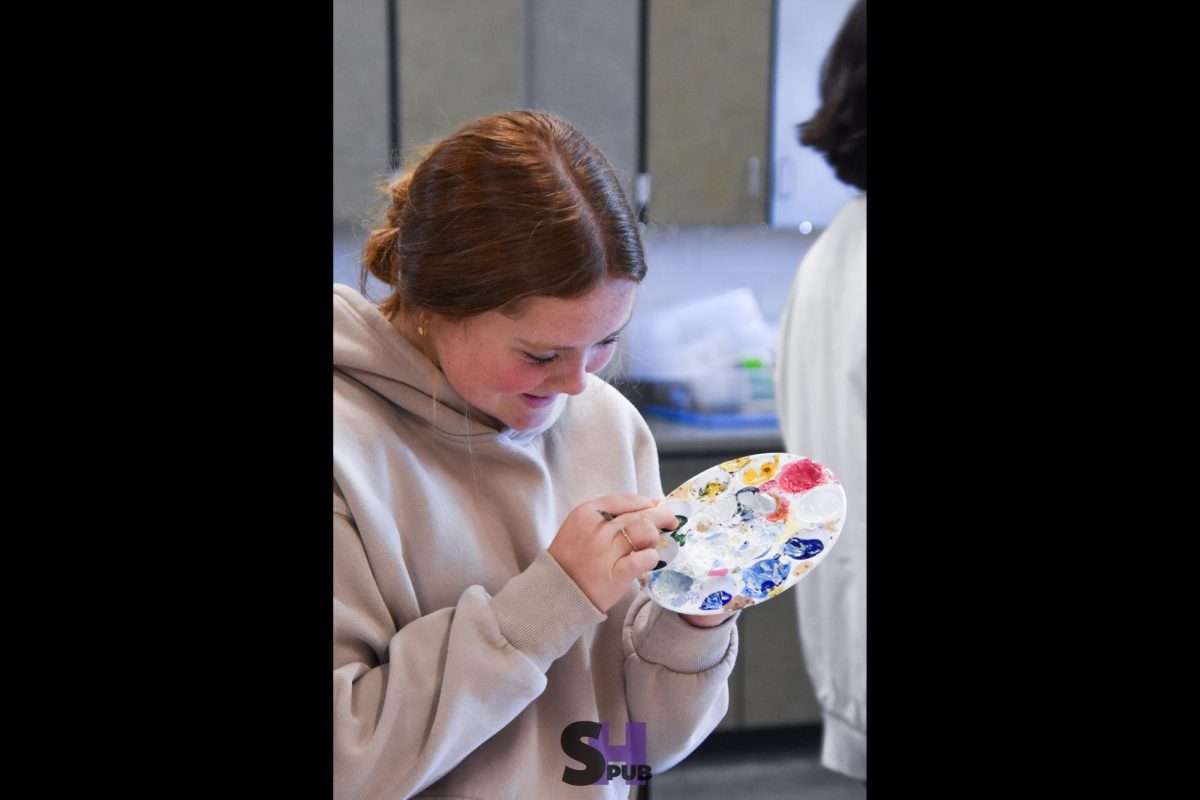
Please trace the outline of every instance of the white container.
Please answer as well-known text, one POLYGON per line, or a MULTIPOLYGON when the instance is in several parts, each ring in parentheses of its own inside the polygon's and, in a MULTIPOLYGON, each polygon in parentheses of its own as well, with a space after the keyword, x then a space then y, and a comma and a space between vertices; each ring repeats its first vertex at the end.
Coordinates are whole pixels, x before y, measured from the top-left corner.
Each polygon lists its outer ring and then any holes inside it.
POLYGON ((742 402, 746 394, 738 384, 746 378, 735 374, 719 375, 721 371, 732 370, 749 357, 769 363, 775 340, 751 290, 744 287, 665 309, 641 310, 635 314, 625 336, 629 376, 635 380, 652 381, 678 381, 697 386, 702 382, 711 385, 699 390, 707 403, 727 404, 742 402))

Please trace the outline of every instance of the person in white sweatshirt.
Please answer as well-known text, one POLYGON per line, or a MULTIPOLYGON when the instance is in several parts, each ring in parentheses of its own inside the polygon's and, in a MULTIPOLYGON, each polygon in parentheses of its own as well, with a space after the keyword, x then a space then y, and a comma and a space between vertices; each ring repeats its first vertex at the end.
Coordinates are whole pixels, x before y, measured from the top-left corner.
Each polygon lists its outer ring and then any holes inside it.
POLYGON ((801 126, 801 143, 821 151, 840 180, 863 191, 840 210, 801 262, 781 321, 776 380, 780 421, 786 449, 817 458, 839 475, 849 506, 839 543, 820 567, 794 588, 804 658, 823 714, 822 765, 865 782, 867 770, 866 587, 867 578, 866 353, 867 174, 866 167, 866 0, 861 0, 850 11, 824 62, 820 89, 822 102, 813 118, 801 126))
MULTIPOLYGON (((386 217, 365 243, 362 287, 334 286, 333 578, 334 792, 336 798, 624 798, 632 789, 621 777, 575 786, 589 766, 565 732, 574 722, 603 723, 611 748, 628 743, 626 723, 643 723, 649 780, 693 752, 723 718, 728 705, 727 681, 737 655, 736 613, 688 617, 653 605, 635 578, 656 565, 659 530, 677 527, 662 498, 655 443, 643 419, 622 395, 593 374, 609 362, 647 268, 637 226, 612 169, 599 151, 570 124, 547 113, 521 111, 477 119, 436 145, 412 172, 390 183, 386 217), (368 271, 393 289, 379 305, 363 297, 368 271)), ((636 741, 624 757, 604 749, 608 761, 641 761, 636 741)))

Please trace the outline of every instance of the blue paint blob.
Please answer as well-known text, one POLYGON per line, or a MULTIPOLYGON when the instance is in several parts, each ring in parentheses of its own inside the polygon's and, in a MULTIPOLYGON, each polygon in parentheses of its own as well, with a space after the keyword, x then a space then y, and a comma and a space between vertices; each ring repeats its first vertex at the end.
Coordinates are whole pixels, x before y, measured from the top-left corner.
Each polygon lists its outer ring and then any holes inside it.
POLYGON ((770 591, 783 583, 786 579, 790 570, 790 564, 786 564, 776 559, 767 559, 758 562, 745 571, 744 585, 745 584, 744 594, 755 599, 765 599, 770 591))
POLYGON ((671 605, 680 606, 685 605, 687 596, 691 589, 694 581, 688 576, 673 570, 665 569, 658 572, 652 573, 650 579, 652 588, 658 597, 671 605))
POLYGON ((722 591, 718 591, 711 594, 701 603, 701 610, 716 610, 722 608, 732 599, 732 595, 727 592, 722 591))
POLYGON ((818 539, 802 539, 795 537, 788 540, 784 546, 784 552, 789 556, 797 560, 803 560, 811 558, 823 551, 824 545, 822 541, 818 539))
POLYGON ((760 491, 755 487, 746 487, 736 492, 735 497, 738 503, 736 515, 743 521, 751 521, 755 516, 755 512, 747 506, 743 504, 743 495, 756 495, 760 491))

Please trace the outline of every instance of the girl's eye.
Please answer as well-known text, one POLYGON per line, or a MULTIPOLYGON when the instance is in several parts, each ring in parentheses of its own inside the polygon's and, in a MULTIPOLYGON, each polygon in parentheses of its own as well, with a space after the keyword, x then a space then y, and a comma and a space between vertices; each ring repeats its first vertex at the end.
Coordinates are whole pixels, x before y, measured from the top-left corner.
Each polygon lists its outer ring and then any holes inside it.
MULTIPOLYGON (((524 355, 530 363, 537 365, 545 365, 555 361, 558 357, 557 352, 547 357, 541 357, 528 352, 522 351, 524 355)), ((609 347, 613 345, 621 338, 619 334, 599 343, 599 347, 609 347)))

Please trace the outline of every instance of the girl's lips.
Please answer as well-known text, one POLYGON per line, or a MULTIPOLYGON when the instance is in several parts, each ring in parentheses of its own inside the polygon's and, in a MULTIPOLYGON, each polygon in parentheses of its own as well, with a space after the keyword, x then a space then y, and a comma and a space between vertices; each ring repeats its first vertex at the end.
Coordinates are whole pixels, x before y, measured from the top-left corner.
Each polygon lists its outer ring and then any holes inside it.
POLYGON ((542 397, 529 394, 522 394, 521 396, 525 403, 531 407, 536 408, 543 408, 553 403, 557 395, 553 395, 542 397))

